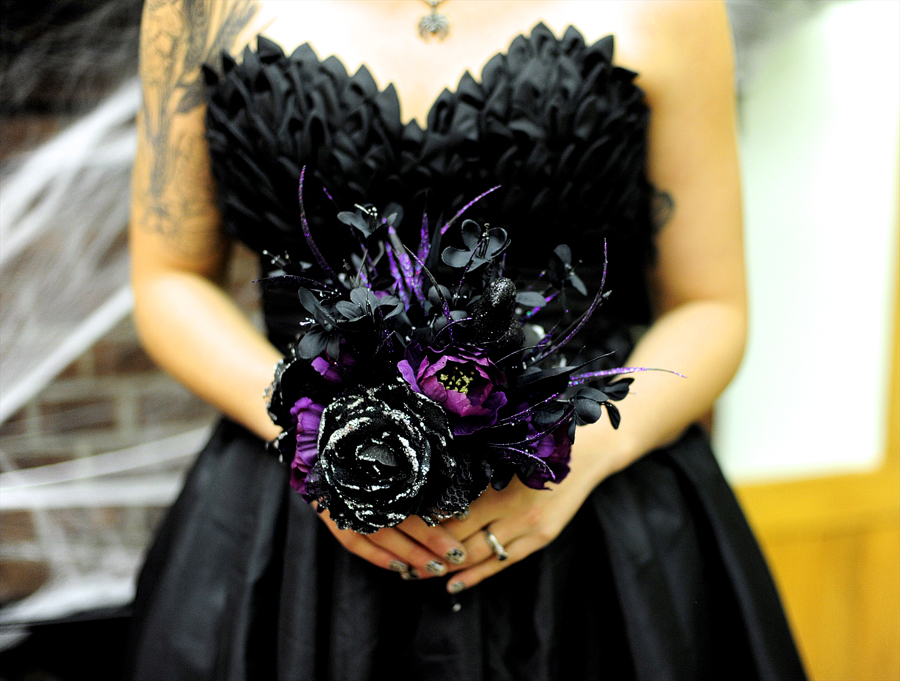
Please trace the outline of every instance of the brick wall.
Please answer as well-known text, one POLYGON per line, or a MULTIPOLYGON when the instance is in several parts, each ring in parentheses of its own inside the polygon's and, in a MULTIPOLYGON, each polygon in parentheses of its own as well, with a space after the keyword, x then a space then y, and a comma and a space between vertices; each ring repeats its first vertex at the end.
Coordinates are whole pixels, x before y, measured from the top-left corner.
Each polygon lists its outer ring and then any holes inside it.
MULTIPOLYGON (((45 466, 101 454, 204 427, 216 419, 215 411, 157 368, 139 345, 133 321, 128 317, 68 367, 36 397, 0 427, 0 468, 4 471, 45 466)), ((59 569, 59 551, 65 551, 64 564, 84 575, 97 570, 132 571, 164 512, 165 508, 128 505, 123 507, 6 510, 0 513, 0 606, 32 593, 59 569)), ((236 250, 229 279, 232 294, 250 315, 255 314, 256 296, 252 281, 257 275, 255 257, 243 248, 236 250)), ((183 471, 191 459, 180 459, 161 468, 168 473, 183 471)))

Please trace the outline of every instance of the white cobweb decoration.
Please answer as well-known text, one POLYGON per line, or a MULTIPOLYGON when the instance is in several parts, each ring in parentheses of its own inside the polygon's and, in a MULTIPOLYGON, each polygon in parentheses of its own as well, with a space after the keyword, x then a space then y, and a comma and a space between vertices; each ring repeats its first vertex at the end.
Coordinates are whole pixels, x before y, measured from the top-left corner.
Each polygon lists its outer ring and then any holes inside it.
POLYGON ((129 285, 125 230, 128 219, 129 175, 135 148, 134 118, 140 102, 139 83, 130 81, 87 116, 33 152, 0 180, 0 314, 0 422, 4 421, 130 311, 132 303, 129 285))
MULTIPOLYGON (((59 0, 33 8, 20 6, 0 20, 3 103, 3 155, 0 180, 0 425, 39 397, 56 376, 129 316, 132 307, 127 248, 130 174, 136 143, 135 116, 140 105, 140 86, 135 73, 140 2, 59 0), (8 153, 17 129, 7 123, 27 118, 69 124, 60 132, 21 153, 8 153)), ((35 593, 0 610, 0 650, 15 643, 19 635, 13 625, 56 619, 78 611, 125 605, 132 599, 135 573, 142 559, 147 520, 172 501, 181 484, 183 471, 208 436, 208 427, 179 433, 160 426, 177 406, 163 402, 150 408, 138 431, 117 450, 37 467, 23 467, 21 454, 29 438, 16 434, 0 436, 0 508, 4 518, 0 560, 43 567, 47 580, 35 593), (26 514, 34 532, 34 541, 14 542, 8 519, 26 514), (126 522, 109 522, 111 515, 126 522)), ((72 426, 90 425, 95 414, 72 409, 39 414, 41 429, 57 434, 72 426)), ((40 453, 41 441, 32 444, 40 453)))

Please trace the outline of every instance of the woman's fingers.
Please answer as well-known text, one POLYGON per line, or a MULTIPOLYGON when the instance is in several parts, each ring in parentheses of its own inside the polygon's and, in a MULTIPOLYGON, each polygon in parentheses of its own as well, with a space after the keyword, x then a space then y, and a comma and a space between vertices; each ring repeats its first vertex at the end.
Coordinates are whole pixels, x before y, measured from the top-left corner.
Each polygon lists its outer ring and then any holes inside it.
MULTIPOLYGON (((496 553, 488 540, 483 527, 463 543, 469 556, 469 567, 474 566, 488 560, 493 560, 497 562, 508 562, 506 561, 498 561, 496 553)), ((523 533, 519 532, 512 533, 503 531, 497 527, 498 523, 490 528, 501 547, 508 552, 508 546, 523 533)))
POLYGON ((466 559, 466 552, 462 543, 449 531, 441 525, 432 527, 428 525, 418 516, 411 516, 398 525, 396 529, 430 550, 437 558, 437 564, 428 569, 433 574, 440 575, 445 573, 447 568, 461 565, 466 559))
MULTIPOLYGON (((526 535, 516 539, 508 540, 502 544, 507 556, 505 560, 499 560, 494 552, 489 549, 490 555, 483 560, 453 575, 448 581, 446 589, 450 594, 457 593, 476 585, 545 546, 537 535, 526 535)), ((477 545, 477 537, 472 537, 472 544, 471 548, 473 559, 476 552, 480 555, 484 552, 479 551, 477 545)))
POLYGON ((461 544, 445 531, 431 532, 440 528, 430 528, 419 518, 414 518, 419 523, 411 522, 413 518, 406 520, 408 532, 402 532, 395 528, 386 528, 369 535, 360 534, 351 530, 339 530, 326 509, 319 515, 329 530, 346 549, 358 556, 379 567, 399 572, 404 579, 417 579, 439 576, 445 574, 447 570, 446 558, 449 552, 454 557, 464 552, 461 544), (430 549, 415 539, 414 535, 428 542, 435 548, 430 549))
POLYGON ((365 535, 366 539, 397 556, 409 567, 412 579, 443 575, 447 571, 447 566, 436 553, 394 528, 386 528, 369 535, 365 535))
POLYGON ((319 515, 337 541, 349 551, 378 567, 401 573, 408 572, 409 564, 404 562, 398 555, 372 542, 365 536, 352 531, 339 529, 325 510, 319 515))
POLYGON ((569 521, 583 500, 579 489, 567 488, 568 495, 560 494, 561 486, 551 492, 531 489, 514 480, 503 492, 487 492, 471 505, 476 512, 469 515, 478 522, 485 517, 490 520, 474 531, 467 520, 459 522, 456 529, 469 534, 463 543, 469 557, 465 567, 448 580, 447 588, 452 594, 471 587, 546 546, 554 540, 569 521), (483 502, 484 508, 474 509, 483 502))

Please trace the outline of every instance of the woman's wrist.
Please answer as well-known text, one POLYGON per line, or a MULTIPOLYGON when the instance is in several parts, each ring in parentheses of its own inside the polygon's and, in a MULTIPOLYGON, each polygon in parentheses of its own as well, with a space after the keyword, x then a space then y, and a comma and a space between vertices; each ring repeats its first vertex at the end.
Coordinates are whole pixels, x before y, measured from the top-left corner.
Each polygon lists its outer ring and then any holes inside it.
POLYGON ((613 429, 605 418, 594 424, 579 427, 572 448, 571 468, 573 473, 590 491, 608 477, 628 466, 642 454, 627 432, 613 429))

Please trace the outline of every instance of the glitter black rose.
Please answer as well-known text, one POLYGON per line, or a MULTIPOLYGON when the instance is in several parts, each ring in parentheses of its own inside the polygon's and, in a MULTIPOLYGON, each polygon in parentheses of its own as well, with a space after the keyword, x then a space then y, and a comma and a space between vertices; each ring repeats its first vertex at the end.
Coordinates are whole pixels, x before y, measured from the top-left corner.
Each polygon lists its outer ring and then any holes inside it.
POLYGON ((464 496, 454 503, 445 493, 463 470, 448 452, 452 437, 444 410, 427 398, 412 391, 405 383, 398 382, 365 390, 353 391, 334 400, 323 410, 319 432, 319 457, 306 478, 306 500, 317 501, 320 508, 327 508, 338 527, 365 533, 396 525, 410 515, 417 514, 432 522, 464 510, 472 499, 464 496))

